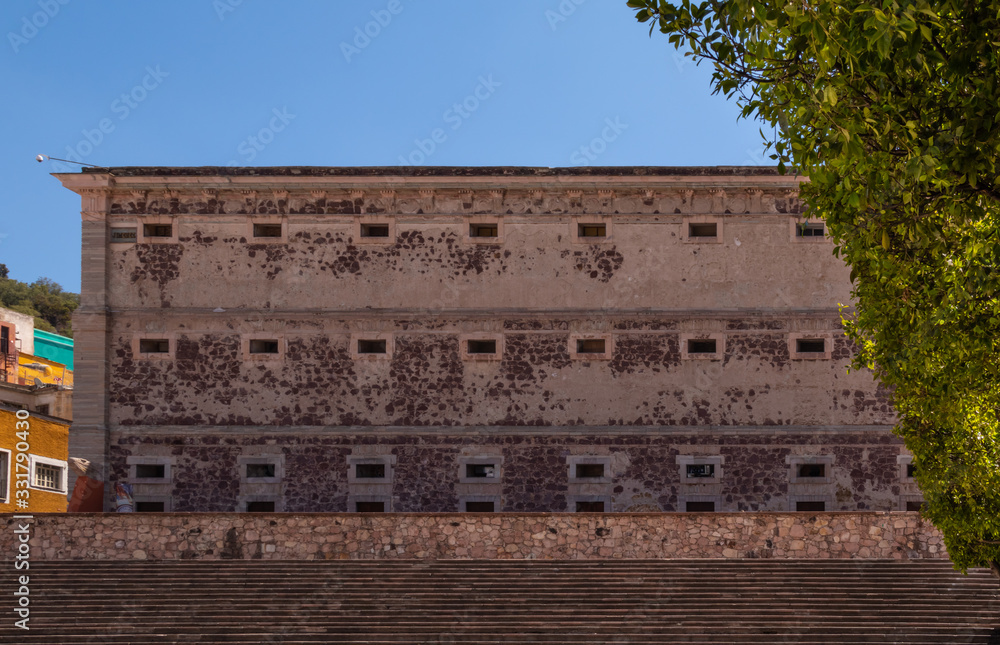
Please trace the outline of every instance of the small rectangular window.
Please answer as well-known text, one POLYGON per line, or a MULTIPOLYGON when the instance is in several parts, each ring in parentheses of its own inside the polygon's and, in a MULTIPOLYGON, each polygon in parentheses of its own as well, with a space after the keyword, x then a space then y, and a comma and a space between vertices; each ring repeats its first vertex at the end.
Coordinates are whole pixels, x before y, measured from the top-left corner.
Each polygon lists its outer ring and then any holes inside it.
POLYGON ((812 222, 810 223, 801 223, 796 226, 796 237, 823 237, 825 232, 825 227, 823 222, 812 222))
POLYGON ((144 224, 143 227, 145 237, 150 238, 167 238, 172 237, 172 224, 144 224))
POLYGON ((379 463, 373 463, 371 464, 355 464, 355 477, 359 479, 378 479, 385 478, 386 474, 385 464, 379 463))
POLYGON ((469 354, 496 354, 497 350, 497 344, 496 340, 468 340, 467 345, 467 350, 469 354))
POLYGON ((687 478, 713 478, 715 475, 715 464, 686 464, 686 474, 687 478))
POLYGON ((466 464, 466 477, 471 478, 494 478, 495 476, 496 469, 494 464, 466 464))
POLYGON ((276 475, 276 465, 273 463, 248 463, 246 466, 246 478, 274 478, 276 475))
POLYGON ((135 511, 139 512, 160 513, 165 512, 165 503, 162 501, 137 501, 135 504, 135 511))
POLYGON ((152 479, 164 479, 165 477, 166 468, 164 464, 136 464, 135 478, 152 479))
POLYGON ((165 339, 139 339, 139 350, 141 354, 164 354, 169 353, 169 340, 165 339))
POLYGON ((825 470, 826 464, 819 463, 821 464, 798 464, 797 475, 800 478, 822 478, 826 476, 825 470))
POLYGON ((821 501, 798 501, 796 504, 796 512, 825 512, 825 502, 821 501))
POLYGON ((576 478, 599 478, 604 477, 605 469, 605 465, 602 463, 587 464, 583 463, 578 463, 576 466, 576 478))
POLYGON ((128 228, 111 228, 109 241, 112 243, 135 243, 137 240, 137 230, 133 226, 128 228))
POLYGON ((916 472, 916 468, 914 464, 908 463, 906 466, 906 478, 913 478, 916 472))
POLYGON ((282 224, 263 224, 253 223, 253 236, 263 238, 280 238, 282 235, 282 224))
POLYGON ((492 501, 467 501, 465 504, 466 508, 466 512, 475 513, 491 513, 495 512, 495 503, 492 501))
POLYGON ((387 351, 387 345, 386 340, 368 340, 358 339, 358 354, 385 354, 387 351))
POLYGON ((688 353, 715 353, 716 351, 717 344, 715 339, 688 339, 688 353))
POLYGON ((35 467, 33 486, 44 489, 56 491, 62 491, 63 468, 49 464, 37 463, 35 467))
POLYGON ((605 339, 579 339, 576 341, 577 351, 578 354, 604 354, 606 345, 605 339))
POLYGON ((361 237, 366 238, 389 238, 389 224, 361 224, 361 237))
POLYGON ((796 353, 825 353, 825 339, 821 338, 816 339, 804 338, 796 339, 796 353))
POLYGON ((36 413, 46 415, 48 415, 50 410, 50 404, 42 404, 36 406, 36 413))
POLYGON ((251 339, 249 342, 249 350, 250 354, 279 354, 279 341, 275 339, 251 339))
POLYGON ((715 512, 715 501, 688 501, 685 508, 686 512, 715 512))
POLYGON ((603 223, 593 223, 595 224, 580 223, 578 226, 578 237, 585 238, 602 238, 607 236, 607 225, 603 223))
POLYGON ((576 501, 575 508, 576 512, 605 512, 605 503, 602 501, 576 501))
POLYGON ((246 505, 246 512, 271 513, 275 512, 275 501, 248 501, 246 505))
POLYGON ((370 502, 357 501, 355 511, 359 513, 385 513, 385 502, 379 501, 368 501, 370 502))
POLYGON ((689 223, 688 234, 690 238, 712 238, 717 237, 717 223, 711 222, 713 223, 689 223))
POLYGON ((499 228, 497 224, 493 223, 494 224, 470 224, 470 229, 469 236, 475 238, 495 238, 499 236, 499 228))
POLYGON ((917 512, 921 512, 924 510, 925 502, 921 501, 906 501, 906 511, 917 512))

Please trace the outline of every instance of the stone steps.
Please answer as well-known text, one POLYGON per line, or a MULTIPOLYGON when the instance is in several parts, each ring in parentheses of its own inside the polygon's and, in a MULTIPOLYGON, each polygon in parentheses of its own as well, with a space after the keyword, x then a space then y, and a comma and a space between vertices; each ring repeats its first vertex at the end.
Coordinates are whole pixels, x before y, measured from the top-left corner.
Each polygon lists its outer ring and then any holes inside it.
MULTIPOLYGON (((364 643, 372 645, 395 643, 533 643, 550 645, 592 643, 684 643, 694 645, 729 643, 857 643, 1000 643, 1000 583, 984 569, 960 575, 945 561, 760 560, 386 561, 97 561, 31 562, 31 631, 10 630, 10 622, 0 628, 0 643, 79 645, 97 643, 124 645, 164 643, 364 643)), ((0 581, 0 596, 12 599, 13 570, 0 581)))

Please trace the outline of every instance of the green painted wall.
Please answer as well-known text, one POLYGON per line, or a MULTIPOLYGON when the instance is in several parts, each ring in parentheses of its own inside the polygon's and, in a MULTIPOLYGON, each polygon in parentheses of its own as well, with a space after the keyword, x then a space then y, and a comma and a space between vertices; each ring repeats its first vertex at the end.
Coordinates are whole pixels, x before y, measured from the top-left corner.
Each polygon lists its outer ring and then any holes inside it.
POLYGON ((66 365, 68 369, 73 370, 73 339, 55 334, 35 329, 34 332, 34 355, 56 362, 66 365))

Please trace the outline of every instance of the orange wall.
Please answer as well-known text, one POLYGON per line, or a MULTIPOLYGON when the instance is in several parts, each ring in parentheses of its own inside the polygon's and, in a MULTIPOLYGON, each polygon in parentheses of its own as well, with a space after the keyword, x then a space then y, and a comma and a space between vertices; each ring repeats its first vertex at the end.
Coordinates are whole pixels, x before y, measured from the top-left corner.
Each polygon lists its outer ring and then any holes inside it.
MULTIPOLYGON (((0 408, 0 449, 9 451, 9 461, 7 477, 7 489, 0 494, 6 501, 0 504, 0 512, 32 513, 37 512, 65 512, 67 505, 67 496, 65 492, 59 493, 28 487, 19 489, 16 485, 18 472, 25 473, 24 469, 17 469, 17 445, 22 439, 16 435, 25 429, 25 424, 17 425, 20 421, 16 416, 16 411, 8 408, 0 408), (27 507, 17 507, 16 503, 16 490, 27 490, 27 507)), ((69 424, 29 414, 27 420, 27 454, 59 460, 64 462, 68 461, 68 442, 69 424)), ((67 484, 71 483, 77 475, 71 471, 66 474, 67 484)))

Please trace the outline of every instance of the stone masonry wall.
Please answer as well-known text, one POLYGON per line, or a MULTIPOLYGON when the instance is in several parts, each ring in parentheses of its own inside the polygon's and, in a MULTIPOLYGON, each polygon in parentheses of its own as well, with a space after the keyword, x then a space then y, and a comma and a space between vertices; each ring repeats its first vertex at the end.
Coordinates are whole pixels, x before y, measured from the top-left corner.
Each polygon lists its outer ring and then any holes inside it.
POLYGON ((119 320, 110 334, 110 386, 107 393, 113 425, 429 426, 736 425, 890 425, 895 418, 887 396, 867 372, 848 371, 852 345, 839 331, 838 318, 778 319, 711 319, 635 318, 606 315, 599 319, 501 319, 489 322, 449 319, 368 321, 368 335, 390 336, 392 349, 384 359, 352 358, 350 338, 366 325, 338 318, 266 318, 220 321, 207 316, 157 314, 119 320), (829 357, 797 359, 789 351, 791 334, 828 336, 829 357), (498 356, 492 360, 468 360, 461 352, 463 333, 497 337, 498 356), (604 333, 611 352, 609 358, 572 357, 573 334, 604 333), (712 334, 720 348, 716 359, 688 359, 681 348, 684 335, 712 334), (250 336, 276 338, 283 352, 267 360, 247 356, 242 348, 250 336), (174 349, 168 357, 136 355, 136 337, 168 338, 174 349))
MULTIPOLYGON (((31 526, 31 558, 44 560, 215 559, 605 559, 686 558, 807 558, 900 559, 947 558, 940 534, 916 513, 742 514, 561 514, 513 515, 453 514, 432 515, 156 514, 36 514, 31 526)), ((14 553, 16 520, 7 515, 0 543, 0 551, 14 553)))
POLYGON ((246 428, 239 434, 193 433, 138 427, 111 436, 111 481, 128 481, 130 458, 145 457, 172 461, 171 484, 136 484, 136 498, 153 493, 171 498, 167 510, 221 512, 240 510, 240 457, 269 456, 282 464, 283 477, 271 490, 282 503, 277 509, 289 512, 343 512, 349 509, 348 457, 352 455, 387 455, 394 460, 392 481, 385 486, 387 512, 449 512, 461 510, 460 457, 488 456, 502 459, 494 485, 502 500, 495 510, 513 512, 555 512, 573 509, 571 495, 585 493, 609 500, 608 511, 683 511, 687 500, 713 499, 717 511, 794 511, 793 499, 825 500, 827 511, 898 510, 901 496, 917 492, 896 459, 904 451, 900 441, 887 430, 818 432, 806 430, 682 432, 664 429, 608 428, 605 434, 533 433, 501 428, 492 433, 455 429, 445 433, 299 433, 263 428, 246 428), (570 456, 608 458, 608 481, 581 486, 568 482, 570 456), (683 482, 678 455, 721 458, 718 481, 704 484, 683 482), (828 475, 821 483, 792 483, 790 458, 825 457, 831 458, 828 475))

